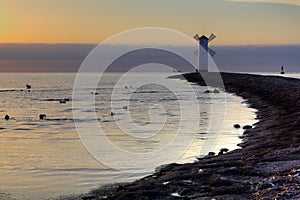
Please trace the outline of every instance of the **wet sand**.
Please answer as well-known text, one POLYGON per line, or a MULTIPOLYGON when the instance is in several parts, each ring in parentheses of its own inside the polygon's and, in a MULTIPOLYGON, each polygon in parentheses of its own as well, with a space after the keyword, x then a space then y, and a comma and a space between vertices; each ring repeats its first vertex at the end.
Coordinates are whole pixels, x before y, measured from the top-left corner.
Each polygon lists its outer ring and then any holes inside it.
MULTIPOLYGON (((257 115, 259 122, 251 129, 245 131, 243 136, 243 142, 239 144, 240 148, 221 155, 211 156, 207 156, 192 164, 177 164, 173 163, 158 169, 154 174, 136 181, 132 183, 107 186, 75 198, 82 199, 202 199, 240 199, 300 199, 300 130, 300 101, 300 80, 275 76, 265 76, 245 74, 221 73, 226 91, 230 93, 234 93, 246 99, 250 106, 258 110, 257 115)), ((183 75, 189 82, 195 82, 201 85, 205 85, 205 83, 199 74, 193 73, 183 75)))

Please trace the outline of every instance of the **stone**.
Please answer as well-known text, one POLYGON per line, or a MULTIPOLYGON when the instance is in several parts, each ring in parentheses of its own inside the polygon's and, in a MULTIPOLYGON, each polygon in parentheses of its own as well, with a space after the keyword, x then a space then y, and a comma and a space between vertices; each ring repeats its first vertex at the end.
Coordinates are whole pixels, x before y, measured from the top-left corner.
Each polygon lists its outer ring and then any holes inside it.
POLYGON ((235 128, 239 128, 242 127, 238 124, 235 124, 234 127, 235 128))
POLYGON ((218 154, 218 155, 222 155, 230 150, 226 148, 221 148, 218 154))
POLYGON ((224 152, 228 152, 230 150, 227 148, 221 148, 220 151, 224 152))
POLYGON ((219 94, 221 92, 217 89, 214 89, 213 92, 215 94, 219 94))
POLYGON ((66 100, 64 99, 62 99, 59 101, 62 105, 62 103, 65 104, 66 102, 66 100))
POLYGON ((252 129, 252 126, 250 125, 247 125, 243 126, 244 131, 245 130, 250 129, 252 129))
POLYGON ((40 114, 39 117, 40 120, 46 119, 46 114, 40 114))

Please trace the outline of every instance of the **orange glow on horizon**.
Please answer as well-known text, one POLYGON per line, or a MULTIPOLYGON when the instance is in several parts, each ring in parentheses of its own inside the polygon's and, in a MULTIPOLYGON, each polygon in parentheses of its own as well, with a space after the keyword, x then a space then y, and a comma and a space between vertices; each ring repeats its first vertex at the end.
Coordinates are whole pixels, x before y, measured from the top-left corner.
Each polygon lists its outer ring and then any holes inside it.
POLYGON ((110 37, 121 32, 135 28, 146 27, 156 27, 169 28, 183 33, 191 37, 196 33, 205 34, 215 33, 218 38, 212 45, 283 45, 300 44, 300 28, 297 21, 300 17, 299 7, 291 7, 287 6, 282 8, 272 4, 265 6, 253 3, 249 4, 240 3, 233 1, 221 0, 217 2, 210 1, 198 3, 175 1, 173 3, 174 8, 169 7, 167 1, 159 3, 142 0, 133 4, 128 3, 118 0, 111 2, 74 0, 71 4, 69 1, 49 1, 27 0, 16 2, 17 1, 1 0, 0 21, 0 43, 74 43, 97 44, 110 37))

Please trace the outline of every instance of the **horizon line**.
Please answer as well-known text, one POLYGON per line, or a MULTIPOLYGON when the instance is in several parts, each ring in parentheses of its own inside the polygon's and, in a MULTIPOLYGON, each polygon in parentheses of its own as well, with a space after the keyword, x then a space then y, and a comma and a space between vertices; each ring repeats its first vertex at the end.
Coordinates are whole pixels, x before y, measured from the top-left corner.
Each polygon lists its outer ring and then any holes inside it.
MULTIPOLYGON (((0 42, 0 45, 89 45, 94 46, 101 45, 101 43, 95 44, 97 43, 75 43, 77 42, 71 43, 46 43, 38 42, 34 43, 18 42, 0 42)), ((300 42, 299 44, 239 44, 241 45, 234 44, 212 45, 210 46, 221 47, 234 47, 253 46, 276 46, 300 46, 300 42)), ((105 44, 105 46, 137 46, 148 45, 152 45, 150 44, 105 44)), ((154 45, 157 46, 175 46, 184 47, 189 47, 191 46, 181 45, 174 45, 162 44, 160 45, 154 45)))

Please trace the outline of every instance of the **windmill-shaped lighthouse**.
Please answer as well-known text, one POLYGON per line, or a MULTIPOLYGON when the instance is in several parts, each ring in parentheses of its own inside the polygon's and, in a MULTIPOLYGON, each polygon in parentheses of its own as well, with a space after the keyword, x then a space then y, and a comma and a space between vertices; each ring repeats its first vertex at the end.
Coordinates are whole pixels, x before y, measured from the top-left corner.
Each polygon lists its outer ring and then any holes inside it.
POLYGON ((193 38, 199 42, 198 57, 198 66, 200 71, 208 71, 208 54, 209 54, 213 57, 216 53, 208 47, 208 43, 215 39, 217 37, 212 33, 208 39, 205 35, 203 35, 200 37, 197 33, 193 38))

